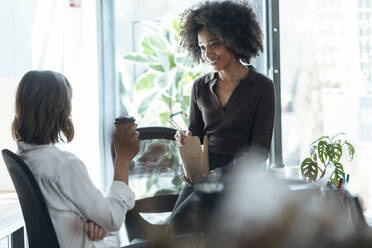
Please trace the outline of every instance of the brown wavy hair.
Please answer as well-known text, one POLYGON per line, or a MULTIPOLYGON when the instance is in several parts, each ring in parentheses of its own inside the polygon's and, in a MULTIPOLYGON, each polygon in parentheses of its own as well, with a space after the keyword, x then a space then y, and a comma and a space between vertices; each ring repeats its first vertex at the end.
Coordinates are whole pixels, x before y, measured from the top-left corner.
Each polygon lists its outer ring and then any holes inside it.
POLYGON ((249 63, 251 58, 256 56, 263 51, 263 45, 262 32, 257 19, 256 15, 247 0, 226 0, 224 1, 206 1, 198 4, 184 11, 181 17, 181 46, 188 50, 193 59, 198 63, 202 62, 201 51, 198 42, 198 33, 204 27, 213 36, 223 42, 230 51, 234 54, 235 58, 245 63, 249 63))
POLYGON ((71 104, 72 90, 69 82, 62 74, 51 71, 29 71, 22 78, 17 88, 15 106, 15 116, 12 125, 12 132, 13 138, 17 141, 21 141, 27 143, 40 145, 45 144, 56 143, 60 141, 69 142, 74 138, 74 127, 71 118, 71 104))

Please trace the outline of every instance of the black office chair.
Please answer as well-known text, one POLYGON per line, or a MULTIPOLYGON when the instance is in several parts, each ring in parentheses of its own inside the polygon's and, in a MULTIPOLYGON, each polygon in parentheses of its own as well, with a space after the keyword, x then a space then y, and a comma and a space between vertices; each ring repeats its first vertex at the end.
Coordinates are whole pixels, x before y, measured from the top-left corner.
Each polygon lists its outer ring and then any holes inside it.
MULTIPOLYGON (((163 190, 163 194, 158 194, 154 196, 136 200, 134 208, 127 213, 125 223, 129 241, 133 241, 135 239, 139 239, 150 240, 157 239, 163 235, 167 227, 167 223, 157 224, 153 224, 143 218, 139 213, 160 213, 171 212, 178 198, 178 194, 170 194, 163 190)), ((149 164, 158 158, 153 158, 162 155, 161 145, 170 145, 175 148, 174 136, 176 132, 176 129, 165 127, 146 127, 137 129, 140 133, 139 139, 141 140, 141 149, 138 155, 135 159, 143 164, 146 164, 146 160, 150 161, 149 164), (165 142, 168 140, 172 144, 162 143, 165 142), (149 144, 145 142, 151 142, 149 144)), ((173 166, 172 163, 176 166, 180 166, 179 162, 159 159, 158 163, 166 164, 168 166, 173 166)), ((131 173, 136 173, 142 169, 140 168, 129 171, 131 173)), ((162 165, 158 165, 153 170, 159 169, 162 165)), ((151 175, 152 172, 146 172, 151 175)))
POLYGON ((21 207, 26 227, 29 246, 31 248, 58 248, 60 247, 53 224, 50 217, 43 195, 32 173, 23 160, 17 155, 8 150, 2 150, 2 155, 16 190, 21 207))

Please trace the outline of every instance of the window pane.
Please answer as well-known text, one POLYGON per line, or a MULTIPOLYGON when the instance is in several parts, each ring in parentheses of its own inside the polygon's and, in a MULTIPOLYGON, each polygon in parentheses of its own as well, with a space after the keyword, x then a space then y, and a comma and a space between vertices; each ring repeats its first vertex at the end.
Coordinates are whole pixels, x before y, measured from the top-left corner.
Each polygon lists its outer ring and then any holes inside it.
MULTIPOLYGON (((175 30, 173 21, 176 21, 179 13, 197 1, 172 1, 168 0, 154 1, 130 1, 116 0, 115 5, 115 39, 116 60, 122 112, 127 112, 136 118, 139 127, 152 126, 167 126, 166 119, 170 112, 181 112, 180 106, 169 107, 164 103, 169 100, 158 95, 163 89, 176 90, 175 84, 168 82, 172 75, 158 72, 168 60, 166 52, 174 55, 179 44, 174 40, 175 30), (141 56, 147 56, 149 50, 156 67, 151 69, 145 64, 134 63, 124 60, 123 56, 137 51, 141 56), (161 112, 165 118, 161 120, 161 112)), ((174 141, 162 140, 146 140, 141 142, 141 150, 131 165, 129 183, 135 191, 137 199, 152 195, 179 191, 182 183, 180 176, 182 172, 174 141)), ((184 126, 182 115, 177 115, 178 123, 184 126)), ((183 88, 187 93, 192 80, 183 88)), ((182 72, 175 69, 173 77, 182 72)), ((165 92, 164 96, 173 97, 165 92)))
POLYGON ((355 146, 356 156, 352 162, 345 161, 345 172, 350 174, 350 187, 360 194, 366 206, 369 200, 370 180, 366 177, 371 174, 371 167, 369 163, 371 156, 368 152, 371 148, 372 140, 371 117, 372 98, 370 93, 371 81, 370 38, 372 15, 370 19, 370 1, 350 1, 346 0, 328 1, 319 0, 309 1, 300 1, 280 0, 281 60, 282 76, 281 81, 283 149, 283 155, 284 163, 288 165, 299 165, 309 154, 310 144, 322 135, 332 136, 340 132, 345 132, 345 138, 355 146))

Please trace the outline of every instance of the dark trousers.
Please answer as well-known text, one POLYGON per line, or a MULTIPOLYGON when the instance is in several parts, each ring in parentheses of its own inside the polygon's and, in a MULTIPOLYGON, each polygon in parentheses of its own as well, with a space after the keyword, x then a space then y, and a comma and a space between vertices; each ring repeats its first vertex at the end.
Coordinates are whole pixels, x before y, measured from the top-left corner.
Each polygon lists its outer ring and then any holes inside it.
MULTIPOLYGON (((194 187, 186 184, 181 191, 173 209, 172 214, 170 220, 168 231, 172 234, 177 234, 192 233, 200 231, 195 227, 200 225, 200 223, 207 222, 206 220, 200 220, 199 218, 202 216, 207 218, 206 215, 200 215, 200 210, 203 209, 205 213, 210 209, 212 209, 214 201, 204 201, 201 199, 202 195, 195 192, 194 187), (200 202, 202 202, 204 206, 200 206, 200 202)), ((233 156, 217 154, 209 152, 209 158, 210 170, 225 166, 233 162, 234 158, 233 156)))

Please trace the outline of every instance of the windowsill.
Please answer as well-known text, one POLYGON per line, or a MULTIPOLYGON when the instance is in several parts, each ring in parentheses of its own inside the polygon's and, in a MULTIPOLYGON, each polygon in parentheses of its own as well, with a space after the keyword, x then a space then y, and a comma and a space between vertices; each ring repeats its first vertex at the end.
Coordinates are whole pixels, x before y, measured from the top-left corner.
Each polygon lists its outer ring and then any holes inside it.
POLYGON ((17 196, 16 191, 12 190, 0 190, 0 199, 17 199, 17 196))

